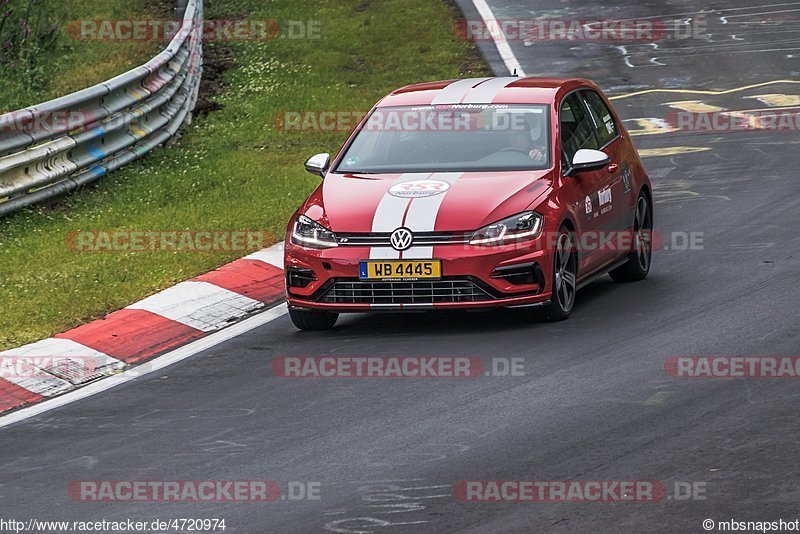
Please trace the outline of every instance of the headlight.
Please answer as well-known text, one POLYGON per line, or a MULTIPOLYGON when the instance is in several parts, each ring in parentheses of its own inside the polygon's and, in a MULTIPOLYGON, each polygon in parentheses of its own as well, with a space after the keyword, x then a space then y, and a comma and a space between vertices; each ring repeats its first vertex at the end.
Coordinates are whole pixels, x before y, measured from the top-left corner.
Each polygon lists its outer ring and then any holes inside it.
POLYGON ((292 243, 304 247, 318 249, 323 249, 337 247, 338 245, 335 234, 328 229, 304 215, 300 215, 295 222, 293 227, 291 239, 292 243))
POLYGON ((475 232, 470 239, 470 245, 501 245, 513 241, 525 239, 532 239, 538 237, 542 228, 543 217, 537 213, 529 211, 505 219, 487 226, 475 232))

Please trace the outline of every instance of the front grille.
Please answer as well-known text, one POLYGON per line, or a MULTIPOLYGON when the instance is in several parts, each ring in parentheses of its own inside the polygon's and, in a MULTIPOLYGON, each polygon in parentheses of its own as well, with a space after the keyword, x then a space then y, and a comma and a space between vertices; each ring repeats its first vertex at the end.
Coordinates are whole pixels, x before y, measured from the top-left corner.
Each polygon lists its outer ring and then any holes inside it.
POLYGON ((325 291, 319 301, 323 303, 338 304, 358 304, 383 306, 404 305, 429 305, 437 303, 456 303, 490 301, 495 299, 489 293, 474 282, 467 279, 446 279, 430 281, 336 281, 325 291))
MULTIPOLYGON (((472 234, 460 232, 413 232, 413 245, 418 246, 446 245, 465 244, 469 243, 472 234)), ((391 233, 381 233, 374 233, 345 234, 337 233, 337 237, 339 246, 358 246, 381 247, 392 247, 390 239, 391 233)))

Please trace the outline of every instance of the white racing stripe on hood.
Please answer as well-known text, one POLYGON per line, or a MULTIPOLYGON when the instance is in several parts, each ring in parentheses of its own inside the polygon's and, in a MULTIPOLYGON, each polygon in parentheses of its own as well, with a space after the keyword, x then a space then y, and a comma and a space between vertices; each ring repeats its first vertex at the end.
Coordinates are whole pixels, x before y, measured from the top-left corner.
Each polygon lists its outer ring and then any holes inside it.
MULTIPOLYGON (((414 232, 431 232, 435 230, 435 225, 440 207, 447 193, 432 196, 414 199, 409 208, 403 225, 414 232)), ((402 254, 403 259, 431 259, 433 255, 433 246, 413 246, 402 254)), ((452 186, 457 179, 462 176, 463 172, 455 172, 451 173, 434 173, 429 179, 444 181, 452 186)))
POLYGON ((479 85, 467 93, 461 103, 491 104, 500 91, 510 84, 520 79, 516 77, 501 77, 491 79, 479 85))
POLYGON ((432 100, 431 105, 448 104, 458 104, 469 91, 478 84, 491 78, 482 77, 484 78, 472 78, 456 81, 442 89, 432 100))
MULTIPOLYGON (((392 232, 403 225, 403 221, 408 205, 412 200, 409 198, 403 198, 394 196, 389 193, 388 187, 387 191, 382 198, 377 207, 373 218, 372 229, 372 233, 387 232, 392 232)), ((400 259, 400 252, 390 247, 370 247, 370 259, 400 259)), ((390 187, 396 184, 412 180, 427 179, 431 173, 405 173, 391 183, 390 187)))

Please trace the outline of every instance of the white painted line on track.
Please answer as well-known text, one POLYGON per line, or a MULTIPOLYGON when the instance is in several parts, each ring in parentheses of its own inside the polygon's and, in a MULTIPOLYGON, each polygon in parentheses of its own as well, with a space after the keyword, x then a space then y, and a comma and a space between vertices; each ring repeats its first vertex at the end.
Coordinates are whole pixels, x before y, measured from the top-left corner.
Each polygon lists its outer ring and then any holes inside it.
POLYGON ((268 323, 285 315, 288 309, 286 304, 281 304, 222 330, 208 335, 117 375, 108 377, 57 397, 0 417, 0 428, 14 424, 82 399, 86 398, 154 372, 181 361, 268 323))
MULTIPOLYGON (((522 77, 526 75, 519 62, 506 39, 496 37, 494 31, 489 31, 496 46, 499 54, 510 74, 514 74, 515 69, 518 76, 522 77)), ((473 0, 473 4, 476 9, 482 18, 487 29, 499 26, 496 18, 485 0, 473 0)))

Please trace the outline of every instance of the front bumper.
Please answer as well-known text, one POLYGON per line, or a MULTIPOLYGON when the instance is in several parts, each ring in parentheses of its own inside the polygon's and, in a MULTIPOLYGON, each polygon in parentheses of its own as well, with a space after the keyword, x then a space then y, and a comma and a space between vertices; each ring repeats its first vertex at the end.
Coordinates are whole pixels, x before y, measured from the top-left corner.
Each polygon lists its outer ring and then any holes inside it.
POLYGON ((448 309, 472 309, 537 305, 549 301, 551 294, 552 253, 545 250, 537 250, 533 243, 514 244, 500 247, 480 247, 465 245, 443 245, 433 247, 433 258, 442 261, 442 278, 434 281, 359 281, 359 262, 370 258, 370 247, 353 246, 314 250, 298 247, 287 240, 285 259, 287 282, 287 299, 290 307, 338 312, 361 312, 381 310, 448 309))

